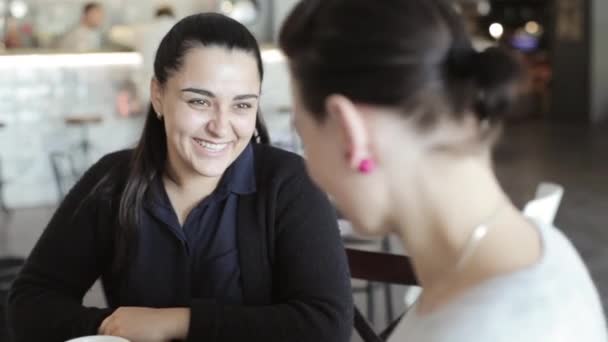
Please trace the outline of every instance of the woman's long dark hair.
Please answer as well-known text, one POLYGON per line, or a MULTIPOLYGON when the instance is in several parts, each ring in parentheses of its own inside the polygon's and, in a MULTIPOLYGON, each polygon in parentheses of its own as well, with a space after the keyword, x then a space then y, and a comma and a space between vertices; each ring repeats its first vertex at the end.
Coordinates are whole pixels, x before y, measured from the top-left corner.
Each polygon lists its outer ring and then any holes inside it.
MULTIPOLYGON (((136 236, 138 227, 141 221, 140 215, 143 209, 144 198, 154 179, 162 175, 167 158, 167 139, 163 121, 158 119, 152 106, 150 106, 143 131, 140 139, 133 153, 130 165, 130 172, 121 195, 118 211, 118 228, 116 233, 113 266, 113 271, 117 273, 123 271, 132 252, 136 245, 136 236)), ((160 84, 164 85, 172 74, 179 70, 182 65, 184 57, 189 49, 198 46, 207 46, 212 45, 241 50, 251 53, 256 58, 260 79, 263 79, 263 66, 260 50, 257 42, 253 35, 240 23, 221 14, 207 13, 189 16, 178 22, 166 35, 161 42, 157 51, 154 66, 154 75, 160 84)), ((268 144, 270 139, 259 110, 256 119, 256 132, 252 139, 256 143, 268 144)))

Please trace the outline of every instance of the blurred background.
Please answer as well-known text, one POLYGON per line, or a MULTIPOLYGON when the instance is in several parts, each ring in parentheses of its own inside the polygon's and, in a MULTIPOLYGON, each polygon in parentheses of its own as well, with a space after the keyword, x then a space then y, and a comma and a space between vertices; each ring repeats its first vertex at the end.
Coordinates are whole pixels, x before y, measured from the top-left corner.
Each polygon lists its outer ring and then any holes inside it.
MULTIPOLYGON (((296 0, 175 0, 168 2, 152 0, 99 0, 96 8, 83 16, 86 0, 0 0, 0 257, 0 269, 16 258, 26 257, 43 230, 58 203, 86 168, 105 153, 133 146, 138 138, 148 104, 148 88, 154 51, 161 38, 176 20, 192 13, 212 11, 225 13, 247 25, 262 44, 266 71, 261 105, 274 145, 299 152, 299 141, 290 123, 291 106, 285 60, 275 46, 278 29, 296 0)), ((608 0, 461 0, 453 2, 474 38, 474 48, 481 50, 491 46, 501 46, 513 51, 528 71, 518 86, 519 102, 506 122, 504 136, 497 148, 496 167, 500 180, 515 202, 522 207, 534 197, 538 183, 547 181, 561 185, 566 190, 555 221, 572 240, 583 256, 608 307, 608 169, 608 41, 602 34, 608 31, 608 0)), ((406 288, 354 282, 357 305, 376 326, 381 327, 404 309, 406 288)), ((361 248, 401 253, 400 247, 391 238, 380 241, 363 240, 349 236, 348 223, 343 221, 345 240, 361 248)), ((86 298, 89 304, 104 305, 102 293, 95 287, 86 298)))

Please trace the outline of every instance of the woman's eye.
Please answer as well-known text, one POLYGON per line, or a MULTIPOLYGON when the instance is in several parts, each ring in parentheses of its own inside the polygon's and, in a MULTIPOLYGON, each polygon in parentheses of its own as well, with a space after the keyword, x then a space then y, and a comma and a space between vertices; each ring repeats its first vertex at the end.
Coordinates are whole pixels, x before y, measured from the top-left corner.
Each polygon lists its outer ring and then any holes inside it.
POLYGON ((251 104, 247 103, 238 103, 237 105, 236 103, 236 108, 239 109, 251 109, 253 106, 251 104))
POLYGON ((209 101, 204 99, 193 99, 188 101, 188 103, 192 105, 202 106, 206 106, 207 107, 211 105, 209 101))

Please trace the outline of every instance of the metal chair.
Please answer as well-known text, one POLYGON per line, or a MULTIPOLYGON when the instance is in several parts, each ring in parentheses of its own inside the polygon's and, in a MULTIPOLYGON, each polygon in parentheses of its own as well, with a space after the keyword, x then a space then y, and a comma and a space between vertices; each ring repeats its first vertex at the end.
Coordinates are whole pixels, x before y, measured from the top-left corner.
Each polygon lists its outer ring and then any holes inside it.
MULTIPOLYGON (((355 249, 346 248, 347 255, 352 278, 357 279, 388 284, 395 284, 411 286, 418 284, 409 258, 404 256, 384 253, 364 251, 355 249)), ((365 342, 380 342, 386 340, 400 320, 401 316, 395 320, 391 320, 385 329, 379 334, 375 331, 371 324, 367 321, 356 306, 355 308, 354 326, 357 332, 365 342)))
MULTIPOLYGON (((6 322, 5 305, 9 289, 21 268, 25 260, 23 258, 13 257, 3 257, 0 260, 0 341, 8 341, 8 330, 6 322)), ((3 168, 2 161, 0 158, 0 212, 2 215, 2 219, 0 229, 2 236, 0 236, 0 240, 3 244, 2 249, 8 249, 5 243, 8 243, 8 230, 11 219, 13 215, 13 211, 7 206, 4 196, 4 185, 6 181, 3 174, 3 168)), ((4 127, 4 124, 0 122, 0 127, 4 127)))
POLYGON ((3 175, 3 170, 2 159, 0 159, 0 211, 2 214, 3 220, 2 218, 2 223, 1 227, 4 228, 8 226, 9 221, 12 216, 12 212, 8 207, 5 200, 4 195, 4 187, 5 181, 3 175))
POLYGON ((535 197, 534 199, 527 203, 523 211, 526 216, 534 218, 545 224, 553 224, 555 218, 561 202, 564 193, 564 189, 561 185, 547 182, 543 182, 538 185, 535 197))
POLYGON ((4 186, 6 182, 3 175, 3 168, 2 161, 0 158, 0 213, 1 217, 0 226, 0 250, 8 250, 8 245, 7 247, 9 237, 8 233, 9 226, 13 217, 13 211, 7 206, 6 201, 4 195, 4 186))
MULTIPOLYGON (((390 323, 394 318, 394 311, 391 285, 387 283, 378 283, 371 281, 366 281, 363 286, 353 286, 353 293, 366 293, 367 311, 366 317, 370 322, 375 323, 376 291, 380 288, 384 297, 386 312, 386 318, 390 323)), ((351 247, 355 249, 372 251, 378 251, 386 253, 391 253, 390 241, 388 236, 381 239, 369 239, 358 236, 353 232, 348 221, 340 219, 339 224, 343 242, 347 248, 351 247)))
POLYGON ((59 151, 55 151, 50 153, 49 157, 59 196, 59 201, 62 200, 70 189, 76 182, 79 178, 81 173, 75 163, 73 156, 69 152, 59 151))
MULTIPOLYGON (((2 160, 0 157, 0 211, 2 214, 2 225, 1 223, 0 228, 4 232, 7 228, 11 218, 12 218, 12 211, 8 207, 5 200, 4 195, 4 189, 5 179, 3 173, 3 169, 2 160)), ((4 128, 6 126, 5 123, 0 121, 0 128, 4 128)))
POLYGON ((24 263, 24 259, 20 258, 7 258, 0 258, 0 341, 8 341, 9 339, 8 329, 6 319, 6 305, 8 293, 13 281, 15 280, 24 263))

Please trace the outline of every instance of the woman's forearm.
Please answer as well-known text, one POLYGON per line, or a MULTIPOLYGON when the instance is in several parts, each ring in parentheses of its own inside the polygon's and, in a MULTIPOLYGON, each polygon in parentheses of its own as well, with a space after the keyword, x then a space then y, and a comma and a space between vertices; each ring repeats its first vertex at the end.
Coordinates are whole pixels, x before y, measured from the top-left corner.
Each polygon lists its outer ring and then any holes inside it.
POLYGON ((182 340, 186 340, 188 332, 190 323, 190 308, 171 308, 169 309, 163 309, 163 314, 166 318, 169 323, 168 326, 168 335, 171 336, 171 339, 182 340))

